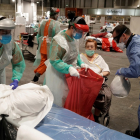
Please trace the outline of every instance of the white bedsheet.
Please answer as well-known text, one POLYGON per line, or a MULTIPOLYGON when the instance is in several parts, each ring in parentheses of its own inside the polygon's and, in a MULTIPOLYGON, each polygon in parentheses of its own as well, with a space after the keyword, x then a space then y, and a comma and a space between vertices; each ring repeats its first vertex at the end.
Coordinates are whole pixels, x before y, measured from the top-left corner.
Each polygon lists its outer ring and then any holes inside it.
POLYGON ((8 85, 6 85, 0 84, 0 114, 6 114, 10 116, 7 119, 8 121, 17 126, 24 125, 30 126, 31 127, 35 127, 47 114, 50 110, 52 106, 54 98, 51 92, 47 86, 41 86, 31 83, 30 83, 18 87, 16 90, 12 90, 10 86, 8 85))

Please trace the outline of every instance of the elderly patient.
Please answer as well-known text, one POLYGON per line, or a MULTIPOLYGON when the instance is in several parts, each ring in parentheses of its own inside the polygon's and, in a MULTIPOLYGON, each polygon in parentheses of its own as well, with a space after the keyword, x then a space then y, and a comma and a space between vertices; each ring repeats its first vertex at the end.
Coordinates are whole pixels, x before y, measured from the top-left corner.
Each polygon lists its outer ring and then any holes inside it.
MULTIPOLYGON (((95 40, 89 39, 86 41, 85 48, 85 54, 82 53, 80 56, 82 61, 87 64, 88 64, 89 68, 95 72, 96 73, 103 77, 109 76, 110 72, 109 68, 107 64, 104 60, 99 54, 95 53, 97 46, 97 42, 95 40)), ((106 83, 105 82, 102 86, 102 89, 101 89, 97 98, 94 104, 95 110, 94 117, 96 122, 99 122, 100 113, 102 112, 104 114, 105 112, 108 117, 109 115, 109 107, 110 109, 112 95, 110 90, 106 83)))

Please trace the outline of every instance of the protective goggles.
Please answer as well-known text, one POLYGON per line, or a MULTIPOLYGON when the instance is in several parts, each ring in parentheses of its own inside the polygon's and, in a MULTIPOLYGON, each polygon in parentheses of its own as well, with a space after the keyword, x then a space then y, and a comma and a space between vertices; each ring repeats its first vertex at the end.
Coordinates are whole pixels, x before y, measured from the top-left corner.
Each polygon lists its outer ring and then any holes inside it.
POLYGON ((113 38, 113 40, 117 43, 119 43, 120 38, 123 34, 124 33, 126 32, 127 28, 126 29, 122 31, 119 35, 113 38))

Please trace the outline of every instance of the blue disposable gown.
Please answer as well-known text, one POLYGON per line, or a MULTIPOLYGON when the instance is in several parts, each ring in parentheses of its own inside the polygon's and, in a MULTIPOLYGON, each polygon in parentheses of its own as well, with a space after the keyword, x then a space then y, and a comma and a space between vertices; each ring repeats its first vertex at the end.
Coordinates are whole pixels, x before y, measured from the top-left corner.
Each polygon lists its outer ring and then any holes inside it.
POLYGON ((125 76, 123 77, 134 78, 138 78, 140 75, 140 35, 135 35, 132 39, 127 48, 126 53, 127 56, 129 60, 130 64, 131 65, 127 68, 121 68, 121 75, 125 76))
MULTIPOLYGON (((127 56, 129 60, 130 64, 131 65, 127 68, 122 68, 121 71, 121 75, 125 76, 123 77, 134 78, 138 78, 140 75, 140 35, 135 35, 132 39, 127 48, 126 53, 127 56)), ((138 115, 139 125, 140 127, 140 106, 139 104, 138 115)), ((139 133, 140 135, 140 131, 139 129, 139 133)))

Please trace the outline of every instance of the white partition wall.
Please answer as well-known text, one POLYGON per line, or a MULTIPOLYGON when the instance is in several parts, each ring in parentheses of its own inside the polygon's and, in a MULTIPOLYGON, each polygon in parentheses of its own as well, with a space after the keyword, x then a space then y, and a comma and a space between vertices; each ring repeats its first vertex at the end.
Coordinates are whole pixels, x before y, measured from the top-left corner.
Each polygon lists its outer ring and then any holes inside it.
POLYGON ((101 17, 101 24, 99 25, 104 26, 105 24, 105 17, 101 17))
POLYGON ((140 21, 140 17, 131 17, 130 24, 130 28, 131 32, 135 34, 139 34, 140 36, 140 26, 139 25, 140 21))
POLYGON ((23 13, 28 13, 29 15, 29 21, 26 22, 29 24, 35 22, 37 19, 37 7, 36 3, 33 3, 24 1, 23 4, 23 13))

